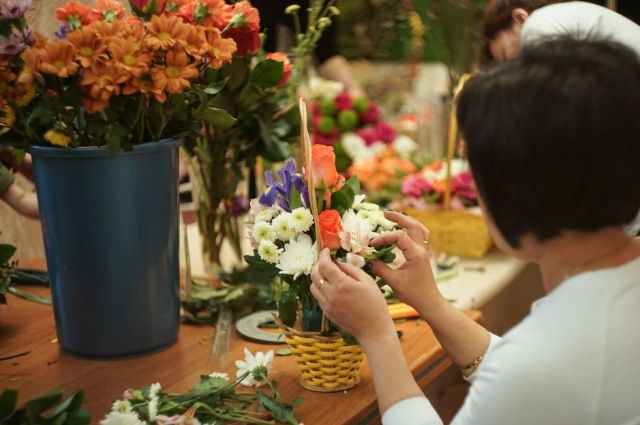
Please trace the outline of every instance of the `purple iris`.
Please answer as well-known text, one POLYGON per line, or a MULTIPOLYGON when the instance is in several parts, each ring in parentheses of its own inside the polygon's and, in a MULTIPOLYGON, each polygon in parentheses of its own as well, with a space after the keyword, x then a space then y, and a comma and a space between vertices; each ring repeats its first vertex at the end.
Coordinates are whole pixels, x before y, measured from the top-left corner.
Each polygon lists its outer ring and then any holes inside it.
POLYGON ((234 217, 240 216, 248 211, 249 211, 249 201, 247 196, 243 195, 234 195, 231 201, 231 212, 234 217))
POLYGON ((59 39, 65 39, 68 32, 69 32, 69 27, 66 25, 68 24, 63 24, 58 31, 53 34, 59 39))
POLYGON ((293 159, 288 159, 285 164, 278 172, 279 182, 275 180, 272 171, 265 172, 265 177, 268 187, 259 199, 260 204, 270 207, 276 204, 286 211, 291 211, 290 202, 291 192, 291 188, 294 187, 303 195, 303 204, 308 206, 308 196, 306 186, 302 177, 296 173, 296 167, 293 159))

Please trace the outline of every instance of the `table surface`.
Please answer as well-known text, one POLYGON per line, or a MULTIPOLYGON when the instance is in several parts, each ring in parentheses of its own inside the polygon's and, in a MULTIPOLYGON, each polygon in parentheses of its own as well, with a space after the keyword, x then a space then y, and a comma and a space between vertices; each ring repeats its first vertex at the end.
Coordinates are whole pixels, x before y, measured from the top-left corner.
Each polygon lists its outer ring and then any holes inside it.
MULTIPOLYGON (((62 389, 66 395, 81 389, 85 390, 85 408, 90 412, 95 424, 107 412, 114 400, 119 399, 126 388, 139 388, 159 381, 165 390, 172 392, 185 392, 197 381, 200 375, 212 372, 209 362, 214 327, 182 324, 177 343, 164 351, 142 357, 123 360, 99 361, 78 358, 61 350, 57 342, 52 307, 33 303, 8 295, 8 305, 0 305, 0 358, 24 352, 29 354, 10 360, 0 361, 0 388, 12 388, 20 391, 19 403, 47 391, 62 389)), ((296 416, 307 425, 324 424, 357 424, 380 423, 372 377, 366 361, 361 369, 361 383, 350 391, 334 393, 316 393, 304 389, 298 384, 299 374, 294 356, 275 356, 271 377, 278 381, 283 396, 289 400, 301 395, 306 400, 296 408, 296 416)), ((420 385, 424 388, 452 365, 425 321, 410 320, 396 325, 403 332, 402 344, 408 364, 420 385)), ((255 351, 277 350, 284 347, 248 342, 241 339, 234 330, 231 339, 228 374, 235 376, 234 361, 243 358, 243 346, 255 351)), ((49 295, 48 289, 23 287, 23 289, 43 295, 49 295)), ((480 322, 480 312, 472 311, 466 314, 480 322)))

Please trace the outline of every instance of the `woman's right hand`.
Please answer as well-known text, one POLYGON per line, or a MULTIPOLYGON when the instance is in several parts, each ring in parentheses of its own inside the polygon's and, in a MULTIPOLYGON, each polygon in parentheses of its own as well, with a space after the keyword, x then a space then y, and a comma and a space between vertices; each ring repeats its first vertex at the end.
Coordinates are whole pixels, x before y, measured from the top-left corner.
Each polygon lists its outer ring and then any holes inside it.
POLYGON ((437 288, 431 266, 428 246, 429 232, 423 225, 413 218, 397 212, 387 211, 384 216, 405 229, 386 233, 373 240, 371 245, 377 247, 394 244, 402 251, 406 261, 398 269, 393 269, 380 261, 373 262, 373 271, 389 285, 400 299, 413 307, 422 315, 432 307, 435 303, 443 299, 437 288))

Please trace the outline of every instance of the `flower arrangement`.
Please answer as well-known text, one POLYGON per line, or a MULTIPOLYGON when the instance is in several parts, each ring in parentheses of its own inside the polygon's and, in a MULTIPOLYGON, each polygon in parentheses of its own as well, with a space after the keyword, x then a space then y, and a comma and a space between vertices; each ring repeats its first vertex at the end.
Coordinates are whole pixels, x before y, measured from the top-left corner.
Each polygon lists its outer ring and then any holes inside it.
POLYGON ((0 244, 0 304, 6 304, 6 298, 5 294, 10 291, 11 279, 11 275, 17 262, 15 261, 10 261, 15 252, 16 248, 7 244, 0 244))
POLYGON ((300 424, 293 413, 294 407, 303 400, 298 398, 289 403, 282 399, 276 382, 268 378, 273 360, 273 351, 252 353, 245 348, 245 359, 236 361, 237 371, 235 380, 231 381, 226 373, 215 372, 201 377, 194 387, 185 394, 171 394, 164 391, 158 382, 140 389, 126 389, 121 400, 115 401, 111 410, 99 424, 104 425, 133 424, 140 425, 149 423, 159 425, 182 424, 198 425, 208 423, 237 423, 263 425, 271 425, 277 423, 296 425, 300 424), (240 384, 247 386, 257 386, 268 385, 271 395, 261 391, 251 392, 241 392, 235 391, 240 384))
MULTIPOLYGON (((425 167, 417 173, 406 176, 403 181, 401 190, 404 197, 402 201, 405 207, 424 209, 438 209, 442 207, 446 191, 447 171, 447 163, 442 160, 437 160, 425 167)), ((473 185, 473 178, 466 160, 455 159, 451 160, 451 208, 457 210, 478 206, 477 194, 473 185)))
POLYGON ((296 323, 301 308, 301 326, 304 331, 319 331, 321 326, 321 310, 309 291, 311 270, 317 260, 318 253, 317 244, 330 249, 337 260, 347 262, 370 272, 369 263, 376 258, 389 263, 394 260, 393 245, 376 249, 370 246, 370 241, 380 234, 395 229, 395 223, 387 220, 377 205, 366 202, 357 178, 346 180, 337 172, 333 147, 322 145, 313 145, 311 152, 312 162, 311 169, 299 172, 292 160, 288 160, 278 174, 278 180, 269 170, 266 174, 267 188, 259 198, 251 201, 251 208, 248 220, 248 236, 254 251, 252 256, 245 257, 251 271, 255 274, 261 274, 264 279, 273 280, 275 300, 278 304, 280 318, 286 326, 293 327, 296 323), (310 196, 316 196, 318 219, 316 224, 312 210, 313 200, 310 196), (309 171, 313 173, 315 187, 308 190, 309 171))
POLYGON ((387 122, 381 119, 379 107, 374 101, 364 98, 353 98, 347 91, 343 91, 334 96, 323 96, 316 99, 312 105, 312 127, 314 143, 319 144, 334 146, 336 151, 338 168, 344 172, 352 165, 382 156, 386 156, 389 149, 399 157, 407 159, 415 152, 417 145, 411 138, 405 135, 398 135, 395 129, 387 122))

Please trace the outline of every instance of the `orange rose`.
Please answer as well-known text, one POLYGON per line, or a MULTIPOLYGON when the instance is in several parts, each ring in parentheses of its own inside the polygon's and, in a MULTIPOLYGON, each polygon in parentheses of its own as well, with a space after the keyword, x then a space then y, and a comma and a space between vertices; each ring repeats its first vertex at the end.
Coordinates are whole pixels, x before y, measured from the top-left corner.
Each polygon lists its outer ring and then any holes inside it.
POLYGON ((334 154, 333 147, 324 145, 315 144, 312 148, 312 162, 313 176, 316 186, 322 186, 322 182, 324 182, 324 187, 328 188, 332 187, 338 182, 339 178, 335 163, 336 159, 334 154))
POLYGON ((342 229, 341 217, 336 210, 331 209, 323 211, 319 216, 320 235, 323 247, 331 249, 336 249, 340 248, 341 244, 339 236, 339 233, 342 229))

